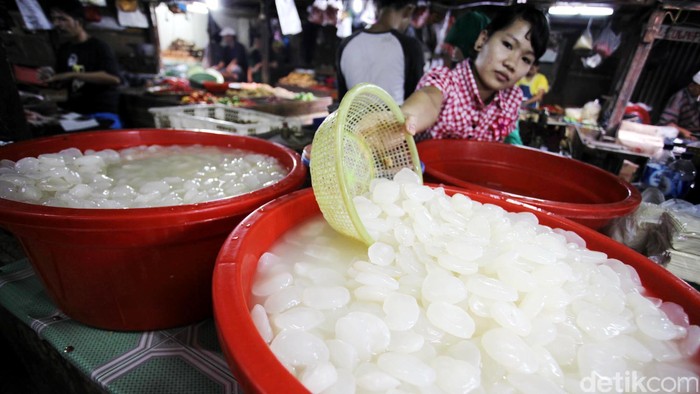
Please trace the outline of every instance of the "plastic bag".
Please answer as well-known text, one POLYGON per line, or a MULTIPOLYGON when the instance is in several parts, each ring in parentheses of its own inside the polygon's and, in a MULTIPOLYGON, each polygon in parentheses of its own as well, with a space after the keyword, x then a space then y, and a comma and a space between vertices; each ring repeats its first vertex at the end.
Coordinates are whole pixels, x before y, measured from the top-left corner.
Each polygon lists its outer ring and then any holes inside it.
POLYGON ((682 279, 700 284, 700 267, 697 263, 700 259, 700 204, 694 205, 684 200, 674 199, 664 201, 664 197, 656 190, 656 198, 649 199, 649 188, 642 195, 643 201, 635 212, 629 215, 615 219, 602 231, 613 239, 628 246, 646 256, 657 263, 663 265, 671 272, 682 279), (650 201, 663 201, 659 204, 650 201))
MULTIPOLYGON (((664 213, 664 209, 657 204, 642 202, 637 210, 631 214, 612 220, 610 224, 602 231, 611 238, 643 254, 649 256, 648 249, 651 243, 650 237, 655 236, 654 232, 659 228, 661 215, 664 213)), ((665 237, 661 237, 661 240, 652 243, 655 245, 661 242, 665 237)), ((654 247, 655 251, 660 248, 654 247)))
POLYGON ((619 47, 621 39, 619 34, 615 34, 608 22, 599 35, 593 43, 593 50, 597 53, 604 58, 608 57, 619 47))
POLYGON ((579 38, 574 45, 573 50, 593 50, 593 37, 591 31, 591 24, 592 20, 590 18, 588 24, 582 35, 579 38))
POLYGON ((583 57, 581 60, 584 67, 587 68, 593 69, 599 66, 603 59, 600 54, 596 53, 595 53, 591 56, 587 57, 583 57))

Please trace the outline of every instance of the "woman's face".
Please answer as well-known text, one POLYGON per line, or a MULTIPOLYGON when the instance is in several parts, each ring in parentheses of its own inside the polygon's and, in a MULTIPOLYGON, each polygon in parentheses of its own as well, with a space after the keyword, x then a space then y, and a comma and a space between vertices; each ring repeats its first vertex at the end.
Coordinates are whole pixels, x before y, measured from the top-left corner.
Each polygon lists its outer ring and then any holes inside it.
POLYGON ((535 55, 530 40, 531 25, 520 18, 505 29, 494 32, 489 37, 486 31, 482 31, 475 45, 478 54, 474 63, 476 71, 476 80, 480 95, 483 100, 487 100, 497 91, 512 87, 521 78, 527 74, 535 60, 535 55))

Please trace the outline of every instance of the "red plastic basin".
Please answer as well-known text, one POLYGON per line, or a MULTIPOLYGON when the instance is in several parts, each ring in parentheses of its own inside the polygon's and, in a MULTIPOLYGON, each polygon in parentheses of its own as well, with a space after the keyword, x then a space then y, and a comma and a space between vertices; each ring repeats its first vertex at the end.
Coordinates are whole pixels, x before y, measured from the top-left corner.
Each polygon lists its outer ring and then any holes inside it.
POLYGON ((211 93, 218 94, 225 93, 229 88, 229 83, 227 82, 223 83, 219 83, 214 81, 205 81, 201 83, 207 91, 211 93))
MULTIPOLYGON (((258 333, 250 316, 251 302, 251 288, 259 257, 271 248, 277 240, 300 223, 321 213, 311 189, 307 188, 277 199, 258 209, 240 223, 225 242, 218 256, 213 278, 214 315, 221 346, 231 370, 247 393, 307 393, 301 384, 277 359, 258 333)), ((533 208, 504 196, 489 195, 467 191, 452 187, 445 187, 447 194, 462 193, 476 201, 498 205, 509 211, 529 211, 537 216, 542 225, 574 231, 586 240, 588 249, 601 251, 634 267, 650 294, 682 306, 689 317, 691 324, 700 324, 700 293, 662 267, 654 263, 646 257, 590 228, 537 208, 533 208)))
POLYGON ((266 202, 297 189, 304 183, 306 172, 297 153, 285 147, 261 139, 231 135, 226 133, 152 129, 74 133, 10 144, 0 148, 0 159, 17 160, 24 157, 56 152, 73 146, 82 150, 120 149, 142 145, 189 145, 196 144, 238 148, 275 157, 291 172, 277 184, 240 196, 203 203, 168 207, 125 209, 77 209, 43 206, 0 199, 0 224, 18 238, 49 295, 61 310, 75 320, 94 327, 113 330, 156 330, 188 324, 212 316, 211 280, 217 254, 226 237, 245 216, 266 202))
POLYGON ((530 148, 499 143, 462 140, 428 140, 417 144, 420 159, 425 165, 425 182, 443 183, 470 190, 502 195, 545 209, 595 229, 601 229, 613 219, 634 212, 641 202, 641 193, 627 182, 604 170, 577 160, 530 148))

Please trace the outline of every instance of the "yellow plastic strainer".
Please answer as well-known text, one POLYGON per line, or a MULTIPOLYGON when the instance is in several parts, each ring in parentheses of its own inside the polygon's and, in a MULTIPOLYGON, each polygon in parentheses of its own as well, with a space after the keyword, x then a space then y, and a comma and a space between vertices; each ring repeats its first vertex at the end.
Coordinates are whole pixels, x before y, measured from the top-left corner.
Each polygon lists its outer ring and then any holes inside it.
POLYGON ((400 109, 389 94, 378 86, 366 83, 357 85, 345 95, 336 111, 329 115, 319 127, 313 139, 310 164, 312 185, 316 199, 325 218, 336 231, 371 245, 374 241, 361 222, 353 202, 354 196, 363 195, 369 191, 370 181, 374 178, 392 178, 400 169, 409 168, 421 175, 420 162, 413 137, 404 131, 404 117, 400 109))

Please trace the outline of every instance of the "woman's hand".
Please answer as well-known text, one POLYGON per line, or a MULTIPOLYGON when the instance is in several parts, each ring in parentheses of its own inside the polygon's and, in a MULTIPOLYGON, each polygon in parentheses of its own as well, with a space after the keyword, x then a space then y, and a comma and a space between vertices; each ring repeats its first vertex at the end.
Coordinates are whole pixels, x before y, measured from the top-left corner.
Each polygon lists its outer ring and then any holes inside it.
POLYGON ((413 136, 416 134, 416 128, 417 120, 415 116, 413 115, 408 114, 404 114, 405 120, 404 126, 406 132, 413 136))
POLYGON ((427 86, 411 94, 401 107, 403 113, 405 118, 405 129, 409 134, 414 135, 424 131, 437 122, 441 109, 443 101, 443 96, 440 90, 432 86, 427 86))

